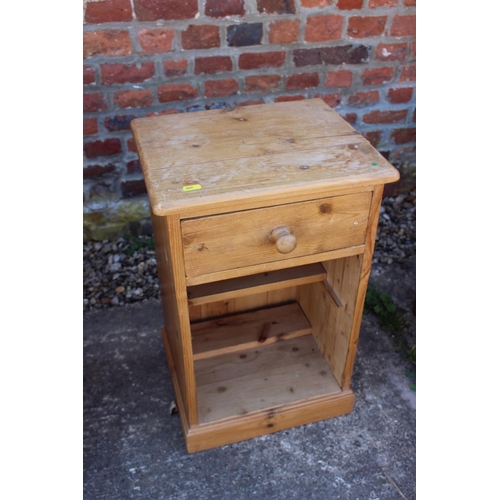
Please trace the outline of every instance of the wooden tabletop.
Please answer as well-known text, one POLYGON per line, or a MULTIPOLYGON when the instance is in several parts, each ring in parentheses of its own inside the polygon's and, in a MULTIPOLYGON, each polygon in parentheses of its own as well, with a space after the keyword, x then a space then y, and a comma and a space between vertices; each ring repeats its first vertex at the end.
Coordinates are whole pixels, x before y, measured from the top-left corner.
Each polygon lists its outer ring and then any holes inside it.
POLYGON ((313 198, 330 190, 389 183, 399 179, 399 173, 357 132, 321 99, 308 100, 241 107, 230 111, 217 110, 134 119, 131 125, 136 142, 152 209, 157 216, 178 213, 194 213, 206 209, 228 211, 230 206, 246 200, 268 201, 275 197, 281 198, 309 194, 313 198))

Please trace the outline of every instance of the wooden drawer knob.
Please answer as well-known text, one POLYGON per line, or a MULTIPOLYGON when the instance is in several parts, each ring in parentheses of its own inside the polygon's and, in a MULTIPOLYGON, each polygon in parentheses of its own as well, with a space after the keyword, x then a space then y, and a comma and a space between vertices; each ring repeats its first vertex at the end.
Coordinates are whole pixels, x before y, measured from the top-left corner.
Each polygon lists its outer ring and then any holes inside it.
POLYGON ((284 225, 281 225, 276 227, 271 231, 270 236, 271 241, 276 244, 276 247, 279 252, 284 254, 292 252, 297 246, 297 241, 294 235, 290 231, 288 227, 284 225))

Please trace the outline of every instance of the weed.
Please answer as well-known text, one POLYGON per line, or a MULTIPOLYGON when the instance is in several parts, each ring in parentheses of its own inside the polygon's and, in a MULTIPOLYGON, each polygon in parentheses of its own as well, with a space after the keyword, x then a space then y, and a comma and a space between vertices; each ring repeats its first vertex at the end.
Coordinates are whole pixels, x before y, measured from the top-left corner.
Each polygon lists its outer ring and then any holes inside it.
POLYGON ((139 236, 135 237, 128 238, 128 244, 125 250, 126 254, 130 256, 135 252, 144 248, 150 250, 154 250, 154 241, 152 237, 148 236, 139 236))
POLYGON ((368 286, 364 307, 365 312, 372 312, 378 316, 380 326, 392 333, 396 350, 400 351, 405 359, 416 366, 416 345, 410 346, 405 335, 405 322, 401 313, 389 294, 382 292, 378 292, 373 286, 368 286))

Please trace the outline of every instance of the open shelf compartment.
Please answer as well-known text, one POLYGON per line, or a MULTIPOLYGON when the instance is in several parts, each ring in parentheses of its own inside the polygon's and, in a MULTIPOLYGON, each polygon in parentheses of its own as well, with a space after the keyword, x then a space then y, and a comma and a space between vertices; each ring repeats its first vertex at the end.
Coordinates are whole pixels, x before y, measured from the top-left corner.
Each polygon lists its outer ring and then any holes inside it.
POLYGON ((194 363, 197 391, 199 424, 205 424, 282 406, 293 405, 310 399, 341 394, 341 389, 312 336, 309 322, 298 304, 292 303, 210 321, 193 325, 193 337, 194 363))

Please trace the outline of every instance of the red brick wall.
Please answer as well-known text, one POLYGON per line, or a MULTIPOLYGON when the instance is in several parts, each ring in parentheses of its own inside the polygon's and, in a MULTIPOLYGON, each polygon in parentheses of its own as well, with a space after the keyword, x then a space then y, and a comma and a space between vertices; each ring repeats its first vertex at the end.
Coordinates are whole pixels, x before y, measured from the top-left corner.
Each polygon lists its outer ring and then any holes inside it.
POLYGON ((415 146, 415 118, 416 0, 110 0, 94 1, 88 0, 84 12, 84 126, 84 192, 86 204, 105 199, 124 199, 144 194, 145 190, 136 150, 130 130, 130 121, 135 117, 166 113, 179 113, 280 101, 321 97, 360 131, 395 165, 414 162, 415 146))

